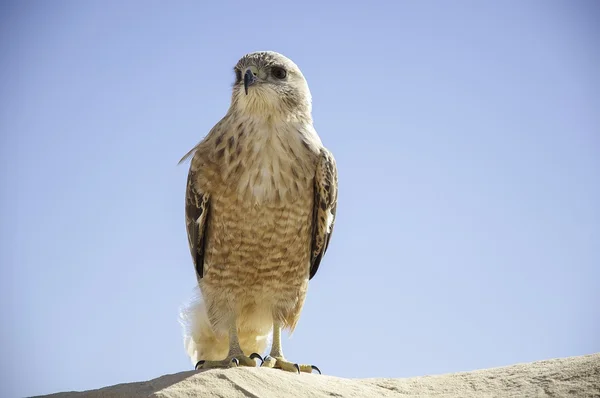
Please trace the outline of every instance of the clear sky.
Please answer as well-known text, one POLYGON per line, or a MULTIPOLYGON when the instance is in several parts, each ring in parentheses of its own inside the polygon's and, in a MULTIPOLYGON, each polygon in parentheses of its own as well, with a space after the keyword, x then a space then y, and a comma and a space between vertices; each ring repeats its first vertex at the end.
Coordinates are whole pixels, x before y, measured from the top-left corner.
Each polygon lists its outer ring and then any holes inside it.
POLYGON ((600 27, 597 1, 529 1, 261 2, 55 1, 2 2, 0 9, 1 314, 0 397, 11 397, 95 388, 193 369, 183 347, 177 309, 191 296, 196 281, 185 232, 183 207, 187 166, 176 163, 227 112, 235 62, 247 52, 270 49, 294 59, 305 74, 313 95, 315 126, 325 145, 334 152, 340 173, 338 217, 330 249, 312 282, 298 329, 282 346, 290 360, 318 365, 325 374, 347 377, 403 377, 461 371, 600 351, 600 27))

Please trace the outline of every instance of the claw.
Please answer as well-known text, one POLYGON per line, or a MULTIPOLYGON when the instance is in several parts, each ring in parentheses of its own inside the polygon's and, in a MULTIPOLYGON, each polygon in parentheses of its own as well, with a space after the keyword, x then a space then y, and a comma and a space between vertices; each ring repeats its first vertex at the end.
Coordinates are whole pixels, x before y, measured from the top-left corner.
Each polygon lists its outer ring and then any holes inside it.
POLYGON ((231 362, 235 364, 236 367, 239 367, 239 361, 238 359, 234 357, 235 358, 232 358, 231 362))
POLYGON ((271 359, 272 357, 270 355, 266 355, 263 359, 260 366, 261 368, 265 363, 265 362, 271 359))
POLYGON ((320 370, 317 366, 313 365, 311 365, 312 370, 316 370, 320 375, 322 374, 320 370))
POLYGON ((205 360, 201 360, 197 362, 195 366, 195 370, 198 370, 198 367, 204 364, 205 362, 205 360))
POLYGON ((301 367, 297 364, 294 364, 294 366, 296 369, 298 374, 299 374, 301 373, 300 368, 301 367))
POLYGON ((261 361, 261 367, 264 362, 264 359, 257 353, 252 353, 249 357, 249 358, 254 359, 260 359, 261 361))

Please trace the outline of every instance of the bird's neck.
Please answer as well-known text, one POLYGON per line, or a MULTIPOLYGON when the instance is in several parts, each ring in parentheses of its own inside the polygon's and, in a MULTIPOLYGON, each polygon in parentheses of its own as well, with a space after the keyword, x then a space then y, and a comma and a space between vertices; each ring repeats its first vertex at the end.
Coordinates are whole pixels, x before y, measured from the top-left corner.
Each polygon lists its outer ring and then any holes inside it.
POLYGON ((246 108, 232 108, 230 112, 234 118, 240 118, 261 124, 265 126, 271 125, 294 124, 300 123, 303 124, 312 124, 313 121, 311 113, 300 109, 293 111, 269 108, 262 108, 258 107, 254 108, 244 107, 246 108))

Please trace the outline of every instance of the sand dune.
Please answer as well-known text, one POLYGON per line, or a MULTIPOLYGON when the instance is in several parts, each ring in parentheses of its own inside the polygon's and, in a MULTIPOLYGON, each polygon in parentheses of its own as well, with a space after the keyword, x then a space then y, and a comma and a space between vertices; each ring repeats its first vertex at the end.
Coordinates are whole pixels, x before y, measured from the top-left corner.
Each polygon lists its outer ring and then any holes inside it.
POLYGON ((164 376, 148 381, 122 384, 84 392, 70 392, 47 395, 43 397, 73 397, 116 398, 167 397, 171 398, 200 397, 214 398, 219 397, 329 397, 457 397, 461 398, 478 397, 600 397, 600 353, 591 355, 541 361, 504 367, 442 375, 397 379, 374 378, 362 379, 348 379, 316 374, 294 374, 272 369, 260 368, 238 368, 201 371, 190 371, 164 376))

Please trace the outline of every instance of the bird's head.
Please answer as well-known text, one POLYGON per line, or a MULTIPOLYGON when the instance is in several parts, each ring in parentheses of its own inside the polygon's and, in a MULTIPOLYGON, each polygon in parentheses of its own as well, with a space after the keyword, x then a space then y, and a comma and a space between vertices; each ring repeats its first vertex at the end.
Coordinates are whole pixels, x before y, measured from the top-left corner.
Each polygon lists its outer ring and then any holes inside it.
POLYGON ((232 106, 238 111, 248 114, 276 117, 304 116, 310 118, 311 108, 311 95, 306 80, 297 65, 286 57, 278 53, 270 51, 261 51, 247 54, 240 59, 234 68, 235 76, 235 81, 233 85, 232 106))

